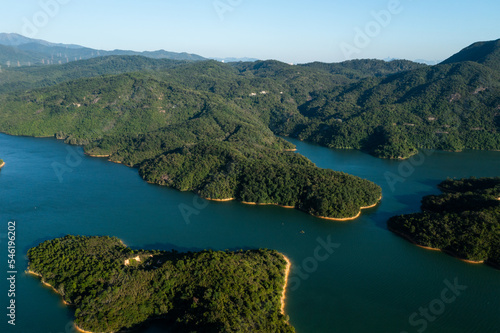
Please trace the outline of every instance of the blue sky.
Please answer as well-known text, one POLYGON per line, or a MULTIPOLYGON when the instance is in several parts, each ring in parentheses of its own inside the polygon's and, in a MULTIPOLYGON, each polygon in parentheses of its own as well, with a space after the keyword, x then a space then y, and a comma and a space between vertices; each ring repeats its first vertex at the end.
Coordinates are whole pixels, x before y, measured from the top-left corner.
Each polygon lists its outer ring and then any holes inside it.
POLYGON ((347 1, 237 0, 32 0, 13 1, 9 0, 0 14, 0 32, 14 32, 53 42, 72 43, 100 49, 129 49, 138 51, 164 49, 170 51, 195 53, 207 57, 250 57, 262 59, 275 59, 287 62, 301 63, 314 61, 337 62, 354 58, 393 58, 442 60, 475 41, 500 39, 500 0, 463 1, 459 0, 351 0, 347 1))

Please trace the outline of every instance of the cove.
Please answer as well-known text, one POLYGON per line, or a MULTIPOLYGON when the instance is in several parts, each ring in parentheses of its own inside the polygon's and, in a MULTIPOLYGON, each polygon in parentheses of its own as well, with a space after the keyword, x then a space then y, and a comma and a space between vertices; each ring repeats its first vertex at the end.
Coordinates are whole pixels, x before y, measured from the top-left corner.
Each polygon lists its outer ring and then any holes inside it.
MULTIPOLYGON (((318 219, 299 211, 272 206, 250 206, 235 202, 208 202, 194 195, 146 183, 139 176, 137 170, 84 155, 80 147, 69 146, 57 140, 8 136, 0 133, 0 156, 7 164, 0 172, 0 253, 6 259, 7 221, 16 220, 17 285, 16 296, 17 313, 15 328, 7 324, 6 315, 0 324, 0 332, 72 333, 72 309, 63 305, 59 296, 41 284, 36 278, 23 274, 27 264, 24 256, 27 250, 44 240, 71 234, 80 235, 112 235, 121 239, 132 248, 178 250, 271 248, 286 254, 292 262, 291 282, 287 291, 285 311, 298 332, 417 332, 425 327, 425 332, 500 332, 500 271, 484 265, 471 265, 439 252, 428 251, 415 246, 388 231, 385 223, 390 216, 418 211, 422 195, 441 193, 435 186, 447 177, 497 176, 500 169, 500 152, 466 151, 462 153, 436 152, 420 153, 408 170, 400 166, 411 161, 381 160, 358 151, 334 150, 294 140, 299 152, 309 158, 320 167, 346 172, 375 182, 383 188, 383 199, 378 206, 364 211, 359 219, 348 222, 337 222, 318 219), (454 284, 467 287, 451 302, 442 301, 443 290, 454 284), (387 172, 403 178, 392 186, 387 181, 387 172), (428 318, 420 314, 420 309, 428 310, 428 318), (187 217, 182 210, 187 208, 192 213, 187 217)), ((149 333, 168 332, 159 322, 140 331, 149 333)), ((8 281, 1 279, 2 304, 7 304, 8 281)), ((445 292, 446 300, 451 300, 453 295, 445 292)))

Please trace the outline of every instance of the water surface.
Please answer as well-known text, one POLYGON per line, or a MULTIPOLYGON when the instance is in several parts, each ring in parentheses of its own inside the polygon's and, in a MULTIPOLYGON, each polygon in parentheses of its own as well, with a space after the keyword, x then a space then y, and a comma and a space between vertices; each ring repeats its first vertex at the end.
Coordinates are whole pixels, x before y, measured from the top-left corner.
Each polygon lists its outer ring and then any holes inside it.
MULTIPOLYGON (((9 219, 17 222, 17 254, 16 327, 9 326, 3 313, 0 332, 39 333, 71 333, 72 309, 63 305, 60 298, 36 279, 23 273, 27 265, 24 255, 29 248, 45 240, 70 234, 81 235, 111 235, 119 237, 129 246, 136 248, 180 250, 270 248, 279 250, 291 259, 293 266, 287 297, 286 313, 290 316, 290 321, 300 333, 343 332, 500 332, 500 272, 487 266, 467 264, 440 252, 427 251, 412 245, 387 230, 386 221, 392 215, 419 211, 421 196, 439 193, 435 185, 447 177, 500 176, 500 152, 470 151, 455 153, 425 151, 410 161, 391 161, 378 159, 358 151, 332 150, 294 140, 299 152, 309 158, 320 167, 347 172, 373 181, 383 187, 383 200, 377 207, 363 211, 363 216, 352 222, 335 222, 318 219, 298 211, 271 206, 259 207, 233 202, 222 203, 205 201, 194 195, 146 183, 139 176, 137 170, 108 162, 104 159, 85 157, 80 147, 72 147, 55 140, 15 137, 0 134, 0 157, 8 163, 0 173, 0 237, 5 236, 9 219), (450 304, 439 301, 447 281, 453 284, 455 280, 466 288, 450 304), (329 252, 316 250, 324 242, 334 243, 329 252), (435 306, 427 318, 417 312, 435 306)), ((0 255, 6 273, 7 252, 5 238, 0 238, 0 255)), ((0 287, 2 308, 7 307, 7 283, 3 278, 0 287)), ((149 333, 168 332, 160 322, 140 331, 149 333)))

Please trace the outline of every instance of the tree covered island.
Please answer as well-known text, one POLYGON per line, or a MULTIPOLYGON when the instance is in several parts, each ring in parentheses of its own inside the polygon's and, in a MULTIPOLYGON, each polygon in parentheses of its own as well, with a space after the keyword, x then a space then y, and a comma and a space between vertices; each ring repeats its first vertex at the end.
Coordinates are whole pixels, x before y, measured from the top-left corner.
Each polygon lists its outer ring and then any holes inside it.
POLYGON ((389 229, 420 246, 438 249, 464 260, 477 263, 485 262, 500 269, 500 177, 494 178, 475 178, 456 180, 449 179, 441 183, 439 187, 444 193, 440 195, 425 196, 422 201, 422 212, 393 217, 387 222, 389 229))
POLYGON ((137 328, 152 320, 161 319, 176 332, 295 332, 294 328, 288 323, 282 309, 289 263, 282 254, 271 250, 258 250, 233 252, 209 251, 183 253, 164 251, 130 250, 119 239, 110 237, 93 237, 68 236, 46 241, 28 251, 29 272, 40 276, 43 282, 52 286, 63 298, 65 302, 75 307, 75 324, 78 329, 93 332, 119 332, 137 328))

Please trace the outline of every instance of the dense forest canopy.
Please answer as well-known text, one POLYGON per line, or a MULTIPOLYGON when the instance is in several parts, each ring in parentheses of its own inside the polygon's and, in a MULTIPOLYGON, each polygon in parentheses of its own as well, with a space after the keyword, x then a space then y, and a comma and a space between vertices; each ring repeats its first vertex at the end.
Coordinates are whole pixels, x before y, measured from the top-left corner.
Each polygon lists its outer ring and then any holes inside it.
MULTIPOLYGON (((354 60, 336 64, 315 63, 293 66, 276 61, 264 61, 223 64, 213 61, 194 62, 119 56, 92 59, 56 66, 9 68, 0 74, 0 93, 17 92, 43 87, 53 88, 39 93, 53 95, 65 88, 57 84, 83 78, 140 71, 146 77, 144 83, 154 80, 197 93, 207 93, 221 101, 252 112, 276 134, 287 135, 319 143, 332 148, 353 148, 365 150, 377 156, 387 158, 405 158, 416 153, 418 148, 431 148, 458 151, 465 149, 500 149, 499 127, 500 123, 500 61, 499 40, 474 44, 439 65, 431 67, 407 61, 354 60)), ((46 107, 69 108, 65 103, 46 103, 46 107)), ((80 89, 83 81, 73 81, 80 89)), ((113 80, 124 80, 122 76, 113 80)), ((2 126, 3 131, 10 130, 2 126)))
POLYGON ((421 147, 457 151, 467 148, 500 150, 500 73, 496 65, 499 58, 498 40, 470 47, 444 63, 432 67, 407 61, 354 60, 336 64, 315 63, 295 66, 275 61, 242 62, 226 64, 215 61, 184 61, 123 56, 97 58, 55 66, 9 68, 0 72, 0 131, 11 134, 56 137, 72 144, 83 144, 88 155, 107 156, 113 161, 138 167, 143 178, 151 182, 194 192, 211 199, 227 199, 292 206, 318 216, 341 218, 356 216, 361 207, 374 205, 381 196, 380 188, 372 183, 347 175, 319 169, 302 156, 289 152, 295 147, 275 135, 289 136, 318 143, 333 148, 361 149, 383 158, 403 159, 417 153, 421 147))
MULTIPOLYGON (((77 70, 73 63, 54 68, 54 79, 58 84, 15 93, 0 94, 0 130, 14 135, 53 136, 73 144, 82 144, 89 155, 108 156, 110 160, 139 168, 142 177, 150 182, 173 187, 183 191, 193 191, 208 199, 235 199, 240 201, 291 206, 317 216, 342 219, 357 216, 361 207, 374 205, 381 198, 381 189, 375 184, 343 173, 320 169, 304 157, 291 151, 295 146, 273 134, 270 123, 277 121, 274 107, 282 103, 284 110, 296 108, 294 100, 285 89, 288 84, 293 85, 297 99, 307 100, 306 92, 321 86, 340 84, 324 78, 332 74, 304 68, 308 76, 296 81, 297 74, 294 67, 277 62, 257 62, 248 68, 243 64, 227 65, 214 61, 190 63, 140 58, 115 57, 87 60, 83 69, 77 70), (107 68, 108 72, 141 69, 130 73, 91 76, 103 72, 101 67, 107 68), (259 73, 268 71, 278 72, 279 84, 266 73, 262 79, 259 73), (79 79, 71 79, 76 75, 81 75, 79 79)), ((47 66, 38 70, 26 69, 34 85, 42 86, 40 78, 47 73, 47 66)))
POLYGON ((116 332, 136 328, 150 320, 161 319, 176 332, 295 332, 281 311, 282 292, 285 287, 285 273, 286 261, 280 253, 270 250, 257 250, 232 252, 204 251, 193 253, 180 253, 173 251, 130 250, 119 239, 110 237, 93 237, 67 236, 62 238, 47 241, 29 250, 28 254, 30 271, 41 276, 42 280, 54 287, 64 300, 75 307, 75 324, 85 330, 95 332, 116 332))
POLYGON ((437 196, 433 195, 424 197, 422 201, 422 212, 413 214, 392 217, 388 222, 389 229, 409 239, 419 245, 440 249, 463 259, 480 262, 485 261, 500 269, 500 178, 496 178, 475 178, 456 180, 449 179, 443 182, 439 186, 445 193, 437 196))

